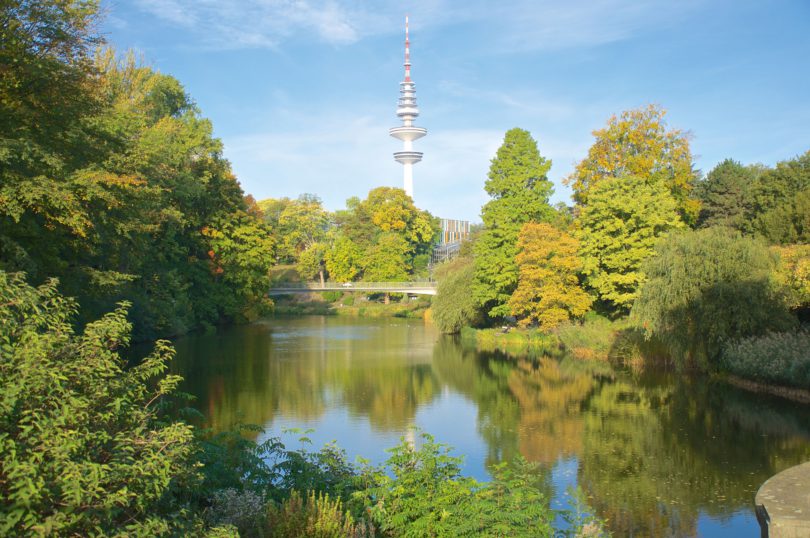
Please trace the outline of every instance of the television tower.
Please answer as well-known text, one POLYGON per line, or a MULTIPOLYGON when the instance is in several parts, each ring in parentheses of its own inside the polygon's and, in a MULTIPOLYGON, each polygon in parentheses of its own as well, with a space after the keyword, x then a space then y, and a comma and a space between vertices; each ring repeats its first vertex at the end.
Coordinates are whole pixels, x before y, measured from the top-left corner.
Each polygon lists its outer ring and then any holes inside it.
POLYGON ((389 134, 403 142, 403 150, 394 153, 395 160, 403 165, 404 190, 408 196, 413 197, 413 165, 422 160, 422 152, 413 151, 413 141, 427 135, 427 129, 412 125, 419 113, 415 95, 415 84, 411 78, 410 48, 408 28, 408 16, 405 20, 405 59, 404 63, 405 73, 404 79, 400 84, 400 94, 396 113, 402 122, 402 126, 391 128, 389 134))

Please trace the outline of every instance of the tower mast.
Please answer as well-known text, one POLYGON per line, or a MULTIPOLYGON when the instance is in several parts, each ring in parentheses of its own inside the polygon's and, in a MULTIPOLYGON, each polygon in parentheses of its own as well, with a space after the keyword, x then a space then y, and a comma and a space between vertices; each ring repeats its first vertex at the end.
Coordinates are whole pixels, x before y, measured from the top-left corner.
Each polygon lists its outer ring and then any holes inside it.
POLYGON ((413 142, 427 134, 427 129, 414 126, 413 122, 419 114, 415 93, 415 85, 411 78, 410 46, 408 16, 405 20, 405 57, 404 66, 405 70, 404 79, 400 84, 400 95, 396 113, 402 122, 402 126, 391 128, 388 133, 393 137, 403 142, 403 150, 394 153, 395 160, 403 165, 403 179, 404 189, 407 195, 413 198, 413 165, 421 161, 423 152, 413 151, 413 142))

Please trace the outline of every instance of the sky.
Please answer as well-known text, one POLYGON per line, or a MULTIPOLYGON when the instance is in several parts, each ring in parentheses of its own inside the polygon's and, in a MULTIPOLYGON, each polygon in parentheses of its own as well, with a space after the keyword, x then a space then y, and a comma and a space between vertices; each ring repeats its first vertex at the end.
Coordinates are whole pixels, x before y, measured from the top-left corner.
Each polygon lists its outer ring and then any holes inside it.
POLYGON ((401 124, 394 113, 403 75, 404 16, 410 14, 412 72, 421 114, 416 125, 429 129, 426 137, 415 142, 415 150, 424 152, 424 160, 413 168, 415 205, 441 217, 480 221, 480 208, 488 199, 483 187, 491 160, 509 128, 520 127, 531 132, 543 156, 553 161, 549 176, 556 186, 552 201, 570 203, 570 189, 562 183, 593 142, 592 130, 602 128, 613 114, 652 103, 666 108, 668 127, 689 132, 696 167, 705 173, 725 158, 771 166, 810 150, 810 0, 399 0, 101 0, 105 16, 100 30, 118 51, 135 50, 147 65, 178 78, 212 125, 245 192, 260 200, 316 193, 330 210, 341 209, 350 196, 364 198, 375 186, 402 186, 402 167, 392 159, 402 143, 388 136, 388 129, 401 124))

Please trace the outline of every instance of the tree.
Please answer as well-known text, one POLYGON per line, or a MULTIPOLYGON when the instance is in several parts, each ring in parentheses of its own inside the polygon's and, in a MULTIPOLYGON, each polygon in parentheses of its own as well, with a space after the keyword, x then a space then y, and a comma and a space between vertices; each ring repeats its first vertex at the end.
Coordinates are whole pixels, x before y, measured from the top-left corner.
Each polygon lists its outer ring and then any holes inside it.
POLYGON ((360 272, 362 268, 362 260, 361 251, 353 241, 347 237, 343 236, 339 236, 328 250, 324 253, 324 262, 331 279, 340 282, 352 282, 360 272))
POLYGON ((52 276, 59 277, 62 291, 80 300, 82 321, 95 318, 124 298, 131 300, 136 339, 179 334, 197 326, 217 323, 245 312, 257 311, 266 299, 254 289, 240 289, 252 280, 225 278, 209 270, 211 243, 202 230, 215 229, 230 218, 240 219, 240 226, 220 228, 240 233, 245 225, 267 234, 259 225, 259 214, 241 190, 222 153, 222 143, 213 137, 211 123, 200 116, 198 110, 177 79, 138 65, 132 54, 120 60, 110 49, 99 50, 91 64, 84 37, 75 46, 63 47, 51 43, 55 36, 86 32, 94 17, 94 2, 18 2, 20 7, 3 12, 6 33, 18 27, 29 33, 34 57, 43 56, 42 64, 71 73, 76 85, 88 90, 83 94, 64 89, 71 102, 62 107, 56 94, 64 90, 43 83, 30 83, 26 103, 14 105, 20 120, 14 131, 0 135, 0 268, 13 271, 26 270, 33 282, 40 283, 52 276), (53 14, 78 18, 74 30, 50 22, 53 14), (53 107, 53 118, 40 110, 46 101, 53 107))
POLYGON ((518 254, 516 259, 519 270, 519 283, 509 302, 510 307, 522 326, 538 323, 541 329, 552 329, 564 321, 584 315, 590 307, 592 300, 579 285, 578 273, 583 265, 578 255, 578 241, 568 234, 546 223, 526 223, 522 229, 517 243, 518 254))
POLYGON ((626 177, 620 178, 605 178, 591 188, 587 205, 581 208, 575 235, 580 240, 580 254, 583 260, 583 272, 588 286, 597 292, 599 298, 612 308, 621 313, 628 312, 645 277, 641 264, 653 254, 656 241, 669 231, 684 226, 677 212, 677 205, 666 186, 660 183, 650 183, 642 178, 626 177))
POLYGON ((757 179, 752 189, 753 220, 755 229, 771 243, 785 244, 804 243, 810 242, 810 150, 801 156, 777 164, 776 168, 764 171, 757 179))
POLYGON ((405 239, 399 235, 392 232, 388 232, 381 235, 377 242, 365 254, 362 263, 364 280, 373 282, 400 281, 406 280, 410 267, 408 260, 409 245, 405 239))
POLYGON ((321 200, 317 196, 309 194, 302 194, 295 200, 290 201, 282 210, 278 219, 278 229, 277 233, 280 244, 282 256, 298 261, 303 252, 309 249, 314 245, 324 240, 329 226, 329 213, 323 209, 321 200))
POLYGON ((536 143, 528 131, 515 128, 507 132, 503 142, 491 164, 484 190, 493 198, 481 209, 484 230, 475 245, 475 279, 473 285, 473 294, 478 302, 490 316, 501 317, 509 314, 508 300, 517 285, 518 272, 515 260, 517 238, 522 225, 528 222, 550 221, 554 218, 555 212, 548 202, 553 189, 546 175, 552 163, 540 155, 536 143))
POLYGON ((211 226, 204 229, 202 234, 210 239, 209 257, 212 274, 229 284, 229 288, 237 294, 236 301, 228 294, 224 294, 222 300, 234 303, 232 308, 225 311, 227 315, 239 317, 250 321, 254 320, 269 306, 266 296, 270 286, 269 271, 273 263, 274 255, 274 243, 261 221, 243 212, 239 212, 216 219, 211 226))
POLYGON ((716 225, 728 226, 744 232, 750 230, 750 225, 747 218, 750 212, 750 190, 756 176, 752 169, 730 159, 726 159, 710 171, 704 180, 696 185, 695 194, 700 203, 701 208, 697 223, 699 227, 708 227, 716 225))
POLYGON ((648 260, 642 269, 648 277, 633 308, 632 319, 649 336, 655 336, 666 344, 679 365, 707 368, 714 367, 726 341, 790 329, 796 321, 788 312, 783 290, 771 284, 771 275, 776 265, 776 259, 761 242, 725 228, 716 227, 697 231, 672 234, 656 248, 656 255, 648 260))
POLYGON ((433 321, 441 332, 449 334, 457 333, 466 326, 476 325, 480 321, 481 313, 478 304, 470 292, 475 270, 472 258, 468 257, 460 257, 435 270, 438 281, 437 294, 431 301, 431 314, 433 321))
POLYGON ((592 188, 605 179, 631 176, 640 178, 652 184, 664 184, 674 198, 682 218, 688 223, 695 222, 700 206, 690 195, 695 179, 688 135, 679 130, 668 130, 665 120, 666 111, 659 106, 650 105, 644 108, 625 111, 618 117, 612 115, 605 128, 594 131, 595 141, 589 150, 588 156, 577 165, 575 171, 564 181, 573 187, 575 201, 582 206, 588 205, 592 188))
POLYGON ((48 534, 70 536, 111 535, 147 536, 188 534, 196 518, 174 493, 183 488, 193 489, 199 478, 193 460, 195 450, 191 425, 167 420, 159 411, 180 380, 179 376, 162 376, 173 353, 167 342, 156 342, 154 351, 136 366, 129 367, 117 352, 128 345, 131 326, 126 317, 126 304, 85 327, 82 335, 73 332, 76 302, 59 294, 53 280, 36 289, 26 284, 20 274, 0 273, 0 443, 0 534, 19 536, 48 534))
POLYGON ((323 243, 314 243, 300 254, 297 269, 298 273, 302 278, 311 279, 318 277, 322 286, 325 284, 325 254, 328 247, 323 243))

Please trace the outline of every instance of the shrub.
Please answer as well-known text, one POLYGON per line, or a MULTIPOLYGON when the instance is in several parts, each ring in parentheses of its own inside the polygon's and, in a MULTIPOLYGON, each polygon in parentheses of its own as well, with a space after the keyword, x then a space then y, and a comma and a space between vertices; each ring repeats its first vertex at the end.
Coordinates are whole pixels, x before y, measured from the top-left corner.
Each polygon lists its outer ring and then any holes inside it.
POLYGON ((233 525, 238 531, 240 537, 245 538, 252 536, 261 536, 263 527, 266 521, 265 516, 266 501, 261 495, 249 490, 241 491, 234 488, 229 488, 215 492, 211 500, 211 505, 205 514, 206 523, 212 526, 218 526, 233 525))
POLYGON ((196 523, 195 517, 172 494, 182 489, 192 489, 197 480, 193 457, 193 429, 184 423, 165 421, 160 412, 165 397, 172 393, 180 380, 179 376, 162 376, 173 353, 167 342, 156 342, 154 351, 138 365, 127 369, 117 350, 129 344, 131 326, 127 319, 126 304, 85 327, 80 335, 70 326, 76 312, 76 302, 58 294, 54 279, 36 289, 26 284, 22 276, 0 272, 0 535, 144 535, 181 534, 180 530, 196 523))
POLYGON ((268 508, 267 517, 267 532, 262 535, 271 538, 296 538, 305 536, 309 538, 353 538, 370 537, 374 535, 372 527, 364 522, 356 523, 350 513, 344 509, 343 504, 339 498, 330 498, 329 494, 310 492, 304 499, 297 491, 293 491, 290 497, 277 507, 272 505, 268 508))
POLYGON ((773 333, 758 337, 752 337, 736 341, 727 345, 722 355, 721 365, 729 372, 751 380, 801 388, 810 389, 810 331, 801 331, 792 333, 773 333))

